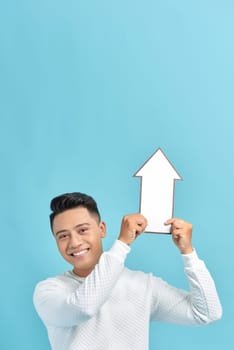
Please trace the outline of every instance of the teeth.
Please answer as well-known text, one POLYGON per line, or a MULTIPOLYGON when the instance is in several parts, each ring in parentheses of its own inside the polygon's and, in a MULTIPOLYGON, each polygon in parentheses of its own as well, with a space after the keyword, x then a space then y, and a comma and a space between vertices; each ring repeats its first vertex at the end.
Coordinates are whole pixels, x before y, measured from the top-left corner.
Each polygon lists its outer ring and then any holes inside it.
POLYGON ((77 253, 74 253, 71 255, 75 256, 79 256, 85 254, 88 250, 89 249, 84 249, 86 250, 83 250, 77 253))

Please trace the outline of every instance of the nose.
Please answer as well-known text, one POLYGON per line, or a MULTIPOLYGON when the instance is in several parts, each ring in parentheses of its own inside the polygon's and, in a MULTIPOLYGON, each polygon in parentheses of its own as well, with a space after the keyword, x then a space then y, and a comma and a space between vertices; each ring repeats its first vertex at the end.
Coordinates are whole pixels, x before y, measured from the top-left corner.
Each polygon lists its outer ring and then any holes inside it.
POLYGON ((75 232, 73 234, 72 232, 69 243, 69 248, 72 249, 76 248, 80 245, 82 244, 82 239, 80 235, 75 232))

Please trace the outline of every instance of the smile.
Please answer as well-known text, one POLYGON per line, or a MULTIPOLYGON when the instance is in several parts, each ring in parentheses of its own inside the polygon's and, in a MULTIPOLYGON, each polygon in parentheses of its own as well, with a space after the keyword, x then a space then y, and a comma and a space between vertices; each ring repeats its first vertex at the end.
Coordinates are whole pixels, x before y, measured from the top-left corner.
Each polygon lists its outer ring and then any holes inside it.
POLYGON ((88 253, 89 249, 85 249, 83 250, 82 250, 78 252, 75 253, 75 252, 71 254, 72 256, 77 257, 82 256, 88 253))

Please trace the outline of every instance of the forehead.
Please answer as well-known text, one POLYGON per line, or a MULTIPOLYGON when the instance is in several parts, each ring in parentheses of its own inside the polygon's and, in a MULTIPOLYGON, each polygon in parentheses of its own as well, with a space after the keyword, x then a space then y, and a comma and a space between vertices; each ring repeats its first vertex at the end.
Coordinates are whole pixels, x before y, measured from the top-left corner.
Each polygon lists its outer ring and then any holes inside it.
POLYGON ((83 207, 79 207, 77 208, 69 209, 55 216, 53 223, 53 231, 63 230, 67 230, 71 229, 77 225, 83 224, 86 223, 92 224, 93 223, 97 223, 97 220, 95 220, 95 215, 89 214, 91 213, 87 210, 88 209, 83 207))

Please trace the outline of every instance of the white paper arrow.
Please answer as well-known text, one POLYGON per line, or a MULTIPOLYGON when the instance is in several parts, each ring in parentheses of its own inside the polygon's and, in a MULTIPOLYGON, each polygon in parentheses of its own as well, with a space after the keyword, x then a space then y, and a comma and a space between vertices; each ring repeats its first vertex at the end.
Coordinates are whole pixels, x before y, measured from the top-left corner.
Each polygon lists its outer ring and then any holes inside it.
POLYGON ((164 223, 167 219, 173 217, 174 203, 174 190, 175 180, 180 180, 182 179, 160 148, 159 147, 156 151, 143 165, 134 175, 136 177, 141 177, 140 213, 146 217, 148 221, 148 225, 145 232, 160 233, 170 233, 170 226, 165 226, 164 223))

